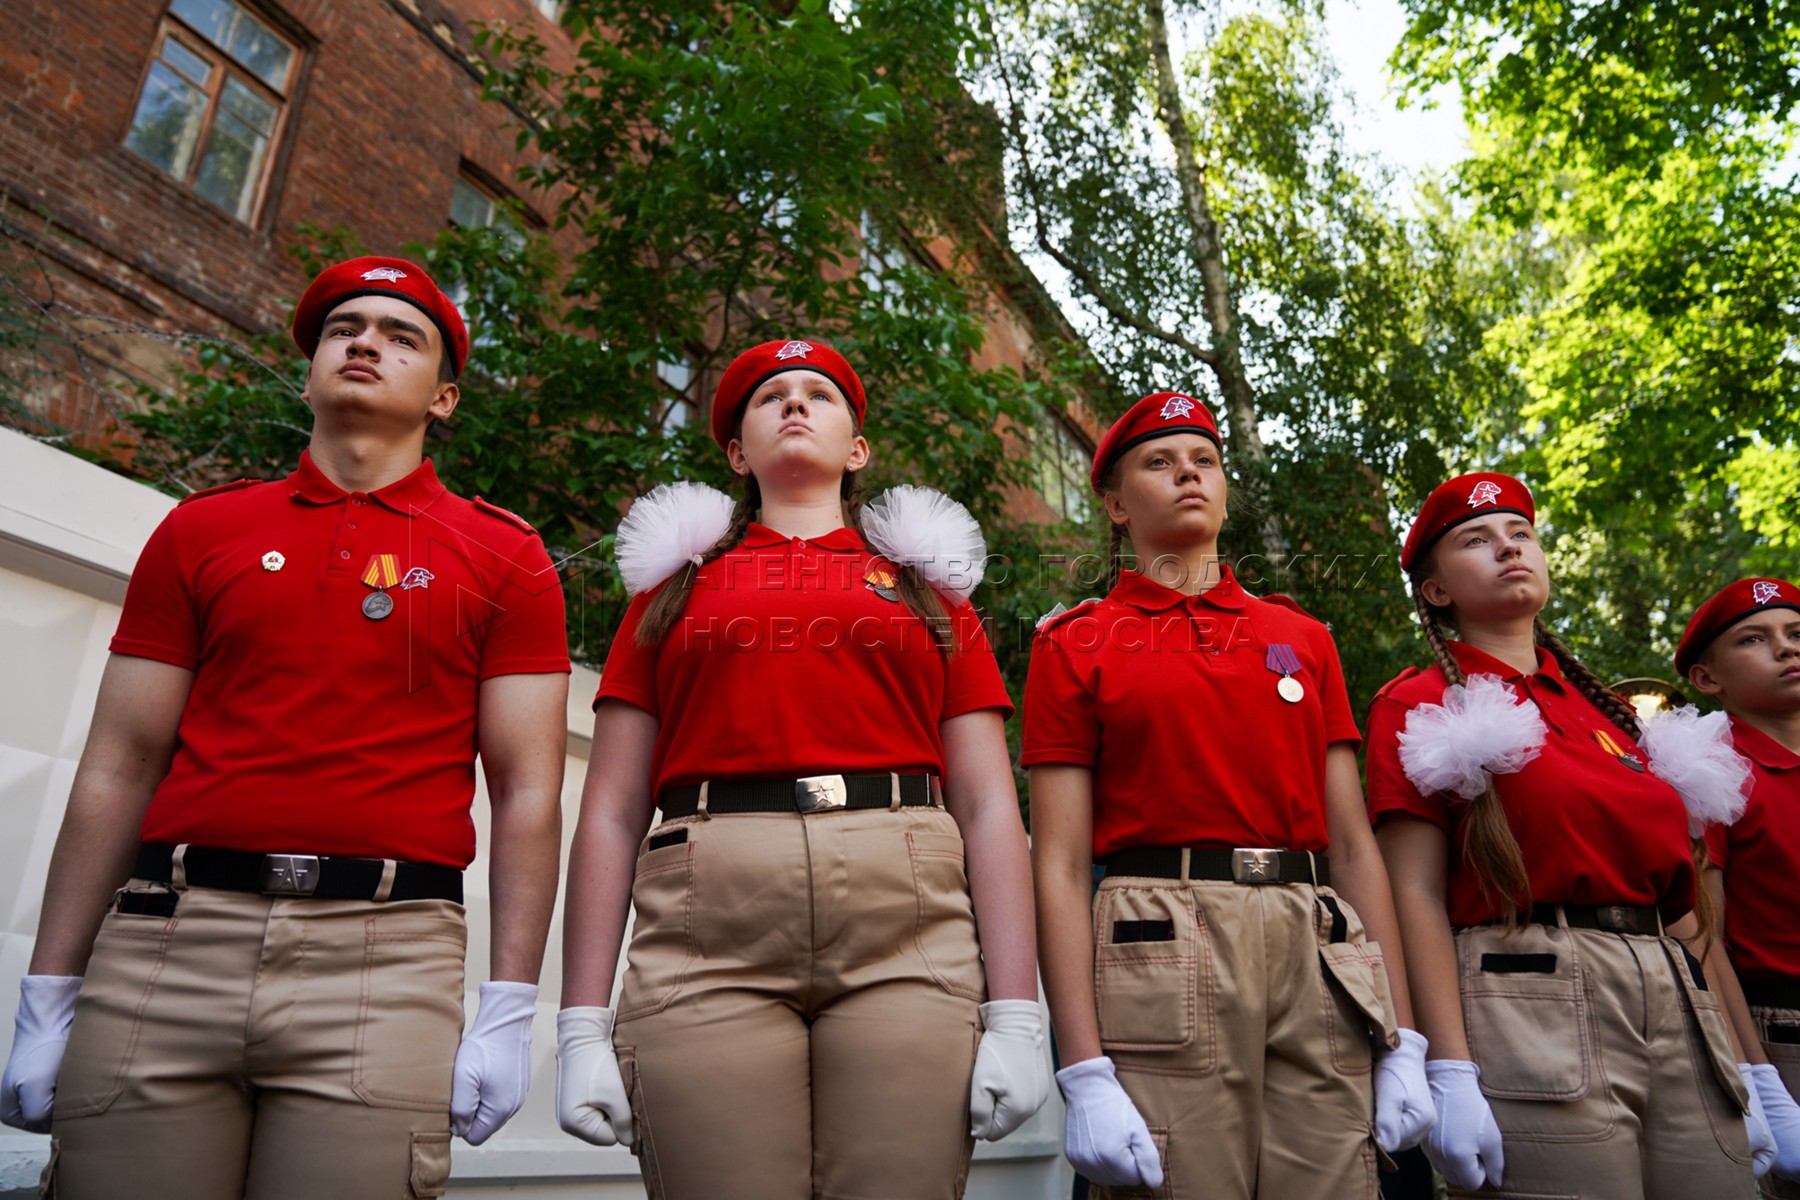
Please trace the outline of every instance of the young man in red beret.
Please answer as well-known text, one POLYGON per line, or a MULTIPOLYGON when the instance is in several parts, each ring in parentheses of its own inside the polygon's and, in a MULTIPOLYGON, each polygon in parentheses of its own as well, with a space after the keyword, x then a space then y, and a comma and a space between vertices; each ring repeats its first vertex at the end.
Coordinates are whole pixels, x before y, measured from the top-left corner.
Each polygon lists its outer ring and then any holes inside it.
POLYGON ((154 532, 135 567, 55 853, 0 1100, 5 1123, 53 1135, 46 1194, 83 1200, 142 1193, 205 1200, 438 1196, 447 1184, 452 1132, 479 1144, 518 1110, 528 1085, 530 1026, 557 875, 568 661, 559 580, 535 532, 504 510, 449 494, 422 453, 426 427, 454 412, 469 336, 457 310, 420 267, 400 259, 360 258, 322 272, 297 306, 292 337, 312 363, 306 392, 315 427, 297 470, 277 483, 240 482, 188 497, 154 532), (491 800, 491 970, 472 1029, 463 1037, 463 871, 476 851, 471 808, 479 750, 491 800))
POLYGON ((1749 801, 1737 821, 1708 828, 1709 879, 1724 929, 1725 946, 1748 1004, 1729 1004, 1751 1064, 1751 1073, 1777 1145, 1776 1163, 1760 1184, 1766 1197, 1800 1200, 1800 1112, 1793 1095, 1800 1091, 1800 921, 1795 920, 1796 879, 1800 877, 1800 586, 1776 578, 1750 578, 1728 585, 1695 612, 1677 649, 1676 666, 1694 688, 1716 700, 1730 715, 1732 741, 1751 769, 1749 801))

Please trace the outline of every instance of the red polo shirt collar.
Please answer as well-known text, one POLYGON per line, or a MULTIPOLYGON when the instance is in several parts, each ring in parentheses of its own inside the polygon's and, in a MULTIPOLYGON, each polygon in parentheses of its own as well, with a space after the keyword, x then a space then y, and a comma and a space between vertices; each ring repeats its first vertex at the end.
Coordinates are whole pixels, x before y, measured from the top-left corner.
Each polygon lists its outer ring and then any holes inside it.
POLYGON ((1449 639, 1448 643, 1465 676, 1477 673, 1493 674, 1510 683, 1531 683, 1541 681, 1550 685, 1555 691, 1564 692, 1568 689, 1560 665, 1551 653, 1541 646, 1535 648, 1539 666, 1529 679, 1514 667, 1470 645, 1449 639))
MULTIPOLYGON (((417 469, 402 479, 368 494, 396 513, 412 517, 426 509, 447 491, 436 475, 433 461, 426 457, 417 469)), ((289 495, 294 499, 321 506, 341 502, 349 496, 319 470, 307 451, 303 451, 297 468, 288 478, 289 495)))
POLYGON ((1736 748, 1761 766, 1771 770, 1788 770, 1800 767, 1800 756, 1762 731, 1734 716, 1731 721, 1736 748))
POLYGON ((863 549, 865 543, 853 528, 845 526, 818 537, 808 539, 789 537, 759 523, 750 522, 742 546, 753 549, 766 548, 798 541, 826 550, 849 552, 863 549))
POLYGON ((1122 571, 1119 582, 1111 594, 1113 598, 1139 609, 1152 612, 1164 611, 1184 602, 1190 602, 1191 608, 1203 604, 1226 610, 1237 611, 1245 608, 1246 594, 1235 578, 1229 565, 1220 563, 1221 579, 1212 588, 1191 597, 1132 571, 1122 571))

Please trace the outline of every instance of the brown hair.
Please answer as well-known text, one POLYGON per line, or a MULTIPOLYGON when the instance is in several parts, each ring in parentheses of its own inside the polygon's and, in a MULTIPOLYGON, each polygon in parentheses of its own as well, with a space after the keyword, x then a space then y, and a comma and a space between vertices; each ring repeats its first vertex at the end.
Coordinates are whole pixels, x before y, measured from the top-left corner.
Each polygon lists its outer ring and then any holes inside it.
MULTIPOLYGON (((700 556, 700 564, 689 564, 669 579, 649 603, 636 631, 636 643, 642 646, 659 646, 685 612, 699 566, 712 562, 740 544, 762 503, 760 486, 753 474, 744 474, 729 529, 700 556)), ((894 564, 898 598, 909 612, 923 622, 941 653, 953 654, 956 646, 950 616, 941 596, 915 566, 894 564)), ((845 471, 839 488, 848 525, 865 537, 862 522, 863 501, 858 473, 845 471)))

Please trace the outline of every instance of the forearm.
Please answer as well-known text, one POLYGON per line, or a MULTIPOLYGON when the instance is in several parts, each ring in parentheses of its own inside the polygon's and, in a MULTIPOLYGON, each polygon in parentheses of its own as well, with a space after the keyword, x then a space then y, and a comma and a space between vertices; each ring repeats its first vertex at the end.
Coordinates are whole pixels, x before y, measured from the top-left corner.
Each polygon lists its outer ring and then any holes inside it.
POLYGON ((1397 1022, 1402 1028, 1417 1028, 1408 984, 1406 956, 1387 871, 1374 842, 1372 833, 1360 838, 1346 838, 1333 843, 1330 857, 1334 889, 1347 900, 1361 918, 1367 937, 1381 947, 1397 1022))
POLYGON ((611 811, 584 812, 576 830, 571 848, 563 923, 563 963, 561 1007, 611 1006, 613 984, 630 907, 637 847, 650 826, 652 812, 646 809, 640 817, 628 818, 611 811))
POLYGON ((1031 904, 1031 871, 1026 838, 1010 792, 978 807, 975 813, 958 819, 965 845, 965 864, 985 970, 989 999, 1037 999, 1035 916, 1031 904))
POLYGON ((561 826, 559 796, 545 783, 494 800, 490 849, 490 979, 534 983, 538 982, 555 901, 559 869, 561 826))
POLYGON ((50 862, 36 939, 29 965, 30 974, 70 976, 83 974, 96 935, 112 894, 128 880, 138 847, 141 818, 162 772, 152 778, 84 765, 78 771, 50 862))
POLYGON ((1042 856, 1034 863, 1041 973, 1056 1035, 1059 1060, 1063 1066, 1102 1055, 1094 995, 1092 896, 1092 863, 1083 871, 1080 863, 1048 860, 1042 856))

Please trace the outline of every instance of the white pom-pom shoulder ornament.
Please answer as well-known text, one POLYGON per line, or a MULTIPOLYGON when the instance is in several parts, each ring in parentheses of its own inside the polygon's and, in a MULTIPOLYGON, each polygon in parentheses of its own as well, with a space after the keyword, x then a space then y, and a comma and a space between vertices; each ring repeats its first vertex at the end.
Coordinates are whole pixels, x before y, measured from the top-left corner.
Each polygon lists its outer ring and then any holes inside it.
POLYGON ((1734 746, 1728 715, 1723 712, 1702 715, 1696 707, 1685 706, 1652 716, 1641 723, 1640 743, 1647 753, 1649 771, 1677 789, 1689 813, 1690 833, 1697 838, 1709 824, 1733 824, 1744 812, 1751 775, 1750 765, 1734 746))
POLYGON ((963 505, 935 490, 903 484, 890 489, 865 506, 862 516, 863 531, 870 546, 891 563, 915 567, 934 587, 966 600, 983 578, 987 549, 978 523, 963 505))
POLYGON ((1448 791, 1466 800, 1473 800, 1487 789, 1492 775, 1517 772, 1539 755, 1548 731, 1534 704, 1518 699, 1511 688, 1494 674, 1474 674, 1462 685, 1447 687, 1441 704, 1424 704, 1412 709, 1398 738, 1400 763, 1409 780, 1426 796, 1448 791))
POLYGON ((615 556, 628 593, 635 595, 652 589, 685 566, 694 563, 729 530, 735 505, 731 497, 718 490, 692 481, 657 486, 634 502, 616 533, 615 556))

